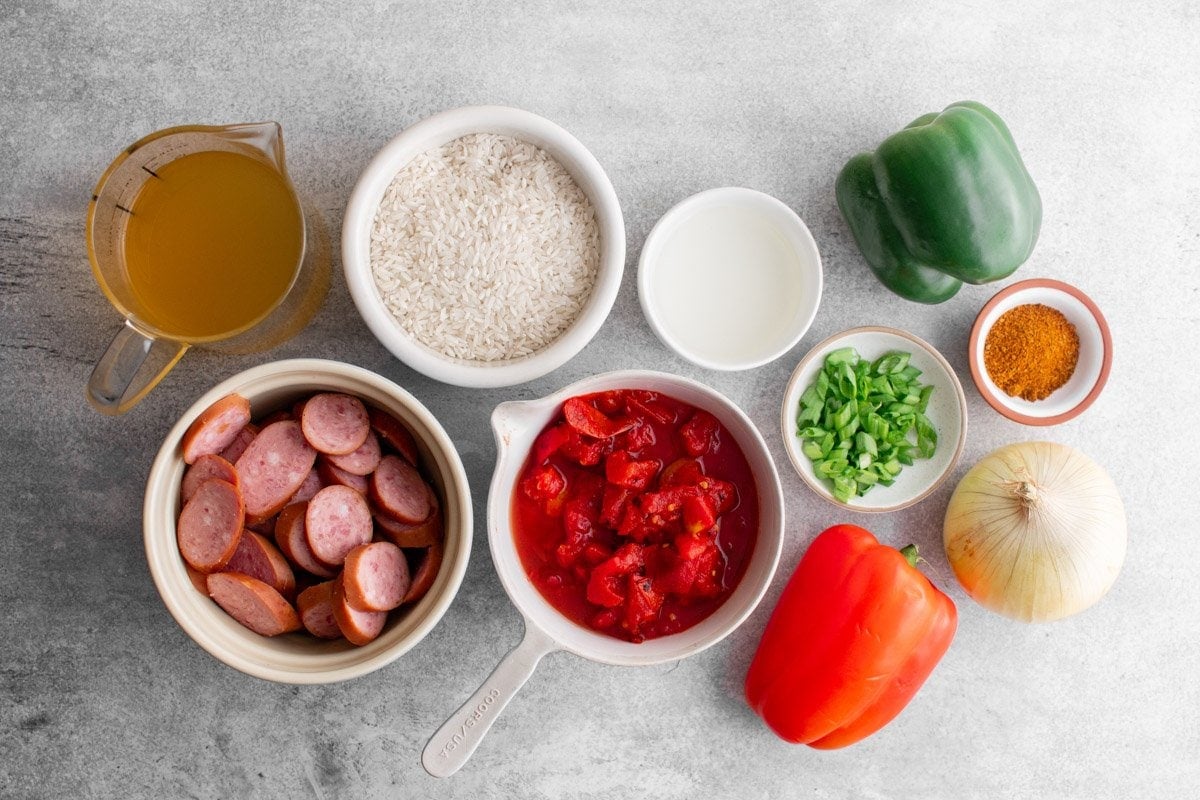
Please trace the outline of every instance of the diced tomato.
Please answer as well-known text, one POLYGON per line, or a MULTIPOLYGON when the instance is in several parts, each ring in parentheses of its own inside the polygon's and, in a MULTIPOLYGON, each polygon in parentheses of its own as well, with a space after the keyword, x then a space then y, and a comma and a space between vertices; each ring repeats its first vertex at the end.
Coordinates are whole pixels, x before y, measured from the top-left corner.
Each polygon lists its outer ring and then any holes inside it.
POLYGON ((656 528, 650 524, 648 517, 638 508, 634 501, 626 504, 617 530, 618 534, 635 542, 644 542, 655 533, 656 528))
POLYGON ((624 626, 633 634, 637 634, 643 625, 652 621, 657 617, 664 600, 662 592, 657 589, 650 578, 631 573, 627 578, 624 626))
POLYGON ((611 440, 600 440, 585 436, 573 429, 569 429, 566 440, 562 444, 560 448, 562 453, 568 458, 582 466, 597 466, 608 451, 611 440))
POLYGON ((658 393, 644 390, 634 390, 626 393, 626 411, 632 416, 652 419, 663 425, 668 425, 674 423, 676 418, 675 412, 660 403, 658 393))
POLYGON ((542 465, 570 439, 570 428, 564 424, 560 424, 543 431, 536 439, 532 449, 533 461, 534 465, 542 465))
POLYGON ((582 498, 570 498, 563 504, 562 515, 563 539, 555 551, 556 559, 561 566, 566 567, 575 565, 587 544, 594 538, 597 519, 591 503, 582 498))
POLYGON ((683 504, 683 518, 684 530, 691 535, 697 536, 711 529, 716 524, 717 514, 712 501, 704 495, 684 497, 683 504))
POLYGON ((640 490, 645 488, 658 473, 661 463, 656 459, 635 460, 627 452, 618 450, 610 455, 605 462, 605 470, 607 481, 612 484, 626 488, 640 490))
POLYGON ((593 540, 587 543, 584 547, 581 556, 589 564, 594 566, 606 560, 612 556, 612 552, 605 546, 593 540))
POLYGON ((593 508, 593 521, 598 521, 601 500, 606 483, 603 477, 590 472, 580 471, 573 476, 569 488, 569 497, 590 504, 593 508))
POLYGON ((689 455, 698 457, 711 451, 715 447, 719 422, 708 412, 697 409, 693 415, 679 429, 682 445, 689 455))
POLYGON ((704 477, 697 485, 702 495, 708 498, 713 504, 718 514, 723 514, 733 509, 737 504, 738 497, 736 488, 733 484, 719 479, 704 477))
POLYGON ((579 397, 573 397, 564 402, 563 411, 567 424, 581 434, 598 439, 608 439, 634 426, 635 420, 631 418, 615 420, 608 417, 589 402, 579 397))
POLYGON ((632 489, 611 484, 607 484, 605 488, 601 503, 600 520, 604 525, 614 529, 618 528, 630 500, 634 497, 635 493, 632 489))
POLYGON ((592 395, 592 401, 597 409, 607 416, 612 416, 620 413, 625 407, 624 393, 620 390, 611 390, 592 395))
POLYGON ((664 592, 684 596, 689 595, 698 573, 701 564, 695 559, 684 558, 677 555, 673 559, 668 567, 660 573, 655 584, 664 592))
POLYGON ((669 522, 678 521, 682 516, 683 502, 685 498, 697 496, 699 492, 695 486, 673 486, 654 492, 647 492, 640 498, 640 507, 647 516, 658 516, 669 522))
POLYGON ((558 496, 566 489, 566 480, 558 469, 551 465, 543 465, 522 481, 522 489, 529 498, 536 501, 544 501, 558 496))
POLYGON ((674 540, 675 547, 680 557, 685 560, 697 560, 712 544, 706 537, 684 532, 677 535, 674 540))
POLYGON ((697 575, 690 594, 694 597, 712 597, 718 595, 721 591, 721 582, 719 578, 719 568, 723 559, 715 544, 707 547, 695 560, 697 567, 697 575))
POLYGON ((636 424, 616 438, 615 446, 617 450, 625 450, 634 453, 639 453, 645 449, 653 446, 657 440, 653 426, 642 419, 638 419, 636 424))
POLYGON ((636 544, 625 544, 611 557, 594 568, 588 581, 587 594, 588 601, 604 607, 617 607, 624 601, 623 578, 639 569, 643 563, 643 554, 641 546, 636 544))
POLYGON ((665 487, 683 485, 697 485, 704 477, 704 471, 700 462, 690 458, 676 459, 665 467, 660 478, 660 486, 665 487))

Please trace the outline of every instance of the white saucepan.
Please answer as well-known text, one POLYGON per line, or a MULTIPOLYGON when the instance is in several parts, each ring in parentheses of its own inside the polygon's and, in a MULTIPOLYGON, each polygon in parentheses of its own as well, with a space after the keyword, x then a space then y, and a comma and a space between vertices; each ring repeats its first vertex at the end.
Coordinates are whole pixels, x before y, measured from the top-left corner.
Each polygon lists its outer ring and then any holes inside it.
POLYGON ((422 755, 422 765, 432 775, 443 778, 454 773, 469 759, 496 718, 529 677, 543 656, 560 649, 601 663, 632 666, 649 665, 676 660, 699 652, 722 640, 751 614, 768 588, 780 558, 784 532, 784 501, 777 471, 764 440, 750 419, 731 401, 710 387, 686 378, 658 372, 635 370, 605 373, 584 379, 540 400, 502 403, 491 416, 499 453, 488 500, 488 533, 492 557, 504 588, 524 618, 525 634, 520 644, 506 656, 478 690, 431 738, 422 755), (686 631, 638 643, 620 640, 579 626, 552 607, 528 578, 517 553, 510 526, 510 505, 517 480, 534 440, 568 397, 608 390, 633 388, 659 392, 714 414, 734 436, 746 457, 756 481, 759 511, 759 533, 747 570, 734 592, 714 613, 686 631))

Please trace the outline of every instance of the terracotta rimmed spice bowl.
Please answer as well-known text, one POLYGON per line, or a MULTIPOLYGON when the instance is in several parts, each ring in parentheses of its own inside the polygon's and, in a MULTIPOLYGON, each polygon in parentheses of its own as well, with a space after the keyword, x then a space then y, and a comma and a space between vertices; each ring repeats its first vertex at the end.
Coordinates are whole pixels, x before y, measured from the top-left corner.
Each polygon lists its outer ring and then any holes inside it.
POLYGON ((1078 288, 1054 279, 1029 279, 1012 284, 994 295, 983 307, 976 318, 969 341, 969 363, 974 382, 985 401, 1005 417, 1029 426, 1050 426, 1073 419, 1087 409, 1098 397, 1107 381, 1112 361, 1112 341, 1108 324, 1097 305, 1078 288), (988 334, 1001 315, 1013 308, 1028 304, 1042 304, 1060 311, 1074 327, 1079 337, 1078 363, 1066 383, 1043 400, 1031 401, 1009 395, 999 388, 987 373, 984 363, 984 349, 988 334))

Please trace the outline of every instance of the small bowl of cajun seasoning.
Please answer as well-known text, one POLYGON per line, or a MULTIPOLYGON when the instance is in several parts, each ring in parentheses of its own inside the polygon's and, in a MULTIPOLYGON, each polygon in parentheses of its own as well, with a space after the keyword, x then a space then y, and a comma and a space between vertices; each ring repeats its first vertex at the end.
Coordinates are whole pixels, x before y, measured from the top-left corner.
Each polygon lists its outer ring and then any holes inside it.
POLYGON ((1053 279, 1030 279, 1010 285, 991 298, 976 317, 969 342, 969 359, 973 379, 983 398, 1002 415, 1025 425, 1044 426, 1057 424, 1073 419, 1089 407, 1101 393, 1111 369, 1112 344, 1109 326, 1096 304, 1078 288, 1053 279))

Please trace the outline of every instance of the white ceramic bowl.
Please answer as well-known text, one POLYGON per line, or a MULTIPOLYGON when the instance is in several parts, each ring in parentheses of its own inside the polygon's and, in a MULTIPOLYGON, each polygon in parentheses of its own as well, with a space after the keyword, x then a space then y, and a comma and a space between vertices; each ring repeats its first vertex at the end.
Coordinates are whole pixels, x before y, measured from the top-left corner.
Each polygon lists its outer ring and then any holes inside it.
POLYGON ((539 378, 572 358, 592 339, 609 314, 619 289, 624 267, 626 246, 623 217, 613 186, 597 160, 575 137, 551 121, 520 109, 495 106, 479 106, 454 109, 434 115, 404 130, 381 150, 363 172, 350 198, 342 229, 343 266, 350 293, 362 317, 377 339, 400 360, 427 376, 454 385, 479 388, 513 385, 539 378), (376 211, 390 183, 402 167, 415 156, 466 135, 477 133, 505 135, 533 143, 558 160, 589 198, 595 213, 600 235, 600 261, 596 282, 579 316, 559 338, 530 356, 501 362, 484 362, 449 358, 418 341, 401 327, 384 303, 375 284, 370 265, 370 236, 376 211))
POLYGON ((632 666, 662 663, 698 653, 722 640, 745 620, 760 602, 775 574, 784 538, 784 500, 778 474, 767 445, 753 423, 737 406, 714 389, 687 378, 652 371, 634 370, 597 374, 539 400, 502 403, 491 416, 499 454, 488 497, 489 546, 504 588, 524 618, 525 639, 513 650, 467 703, 433 736, 423 755, 423 764, 430 773, 441 777, 455 772, 471 754, 496 717, 546 653, 562 649, 601 663, 632 666), (738 441, 756 480, 759 510, 758 538, 747 569, 736 589, 716 611, 694 626, 678 633, 637 643, 620 640, 580 626, 552 607, 528 579, 517 552, 510 524, 511 503, 518 478, 536 437, 569 397, 625 387, 656 391, 710 412, 721 421, 738 441))
POLYGON ((1080 290, 1066 283, 1050 279, 1031 279, 1014 283, 994 295, 978 314, 972 329, 969 345, 969 362, 974 382, 984 400, 1004 416, 1025 425, 1044 426, 1062 423, 1078 416, 1096 400, 1107 381, 1112 361, 1112 341, 1108 324, 1096 304, 1080 290), (1079 336, 1079 357, 1075 370, 1068 382, 1042 401, 1030 401, 1008 395, 996 386, 984 367, 983 351, 987 336, 995 322, 1008 310, 1025 304, 1042 304, 1060 311, 1075 328, 1079 336))
POLYGON ((817 245, 803 221, 786 204, 762 192, 738 187, 711 189, 689 197, 670 209, 651 230, 643 247, 638 266, 638 295, 646 320, 662 342, 685 359, 705 368, 729 371, 754 368, 775 360, 799 342, 814 320, 822 295, 823 271, 817 245))
POLYGON ((912 505, 927 497, 952 471, 961 456, 967 433, 967 412, 963 389, 952 367, 938 351, 920 338, 899 329, 869 326, 851 329, 835 335, 816 345, 797 365, 786 387, 781 412, 781 434, 790 460, 803 481, 821 497, 841 507, 863 512, 884 512, 898 510, 912 505), (854 497, 846 504, 834 498, 830 483, 816 475, 811 461, 802 451, 803 441, 796 435, 800 396, 815 380, 829 353, 844 347, 853 347, 862 358, 872 361, 889 352, 898 351, 911 353, 910 364, 921 370, 920 382, 935 387, 925 413, 939 436, 934 456, 929 459, 915 459, 913 465, 904 467, 890 488, 878 484, 864 495, 854 497))
POLYGON ((338 362, 299 358, 265 364, 235 375, 204 394, 185 412, 168 434, 150 469, 143 507, 144 542, 151 575, 167 609, 192 639, 221 662, 253 676, 283 683, 306 684, 329 683, 361 676, 394 661, 418 643, 441 619, 460 587, 468 562, 472 536, 472 508, 468 480, 454 445, 434 416, 408 392, 372 371, 338 362), (180 482, 185 469, 179 442, 189 425, 216 400, 234 391, 249 399, 254 419, 291 404, 301 396, 323 390, 349 393, 394 415, 409 427, 417 441, 423 466, 443 499, 446 527, 443 564, 432 588, 418 603, 406 611, 395 612, 381 635, 366 646, 356 647, 344 641, 323 641, 299 632, 268 639, 238 624, 191 583, 176 543, 176 522, 180 508, 180 482))

